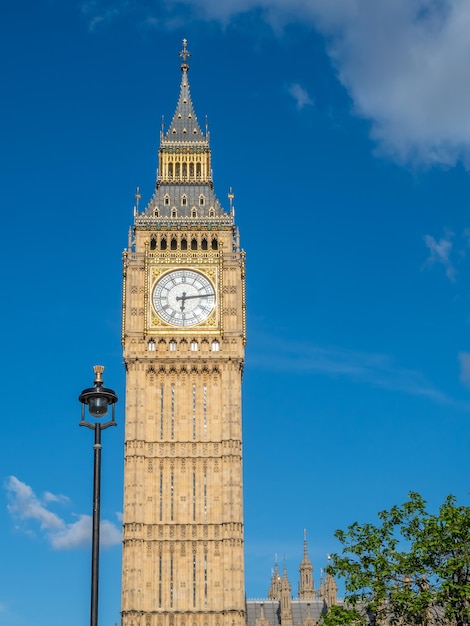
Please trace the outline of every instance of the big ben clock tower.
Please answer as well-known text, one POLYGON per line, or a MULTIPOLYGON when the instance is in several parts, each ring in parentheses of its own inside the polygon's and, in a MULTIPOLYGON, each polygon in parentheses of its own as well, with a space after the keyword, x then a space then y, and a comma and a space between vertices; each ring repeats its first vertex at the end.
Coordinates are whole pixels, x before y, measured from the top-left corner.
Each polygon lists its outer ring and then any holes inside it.
POLYGON ((244 253, 240 251, 230 193, 230 212, 223 210, 213 190, 209 133, 201 130, 192 103, 188 82, 189 54, 184 39, 181 66, 182 73, 179 100, 169 128, 161 132, 156 190, 143 213, 137 205, 128 248, 124 253, 123 320, 122 332, 126 373, 126 403, 122 597, 122 626, 245 626, 241 435, 241 391, 245 338, 244 253))

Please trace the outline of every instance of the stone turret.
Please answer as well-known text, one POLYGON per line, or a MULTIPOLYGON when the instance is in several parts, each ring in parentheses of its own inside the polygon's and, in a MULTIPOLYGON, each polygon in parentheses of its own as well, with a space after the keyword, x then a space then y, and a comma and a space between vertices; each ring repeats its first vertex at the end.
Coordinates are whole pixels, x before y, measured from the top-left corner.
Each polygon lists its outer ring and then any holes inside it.
MULTIPOLYGON (((323 585, 324 589, 324 599, 329 609, 330 608, 338 603, 337 592, 337 584, 334 578, 327 569, 327 571, 324 581, 323 585)), ((328 554, 328 561, 330 560, 330 556, 328 554)))
POLYGON ((275 600, 279 601, 281 596, 281 578, 278 569, 277 556, 276 559, 271 579, 271 583, 270 588, 268 594, 268 599, 275 600))
POLYGON ((316 596, 313 579, 313 567, 308 555, 307 538, 307 531, 304 529, 304 540, 303 559, 300 564, 299 571, 298 595, 300 599, 307 600, 315 599, 316 596))
POLYGON ((282 579, 281 583, 280 606, 280 610, 281 624, 284 626, 293 626, 292 608, 291 595, 291 586, 287 577, 287 572, 285 564, 284 566, 284 570, 282 579))

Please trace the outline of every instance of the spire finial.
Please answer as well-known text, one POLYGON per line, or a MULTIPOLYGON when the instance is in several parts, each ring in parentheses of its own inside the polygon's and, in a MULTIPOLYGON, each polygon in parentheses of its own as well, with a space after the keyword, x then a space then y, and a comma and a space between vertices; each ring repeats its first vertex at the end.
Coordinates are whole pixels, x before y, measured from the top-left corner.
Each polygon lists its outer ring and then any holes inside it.
POLYGON ((191 55, 187 48, 187 39, 183 39, 182 41, 183 45, 183 48, 179 55, 183 60, 183 62, 181 65, 181 70, 184 71, 188 71, 189 69, 189 64, 187 63, 187 59, 192 56, 191 55))

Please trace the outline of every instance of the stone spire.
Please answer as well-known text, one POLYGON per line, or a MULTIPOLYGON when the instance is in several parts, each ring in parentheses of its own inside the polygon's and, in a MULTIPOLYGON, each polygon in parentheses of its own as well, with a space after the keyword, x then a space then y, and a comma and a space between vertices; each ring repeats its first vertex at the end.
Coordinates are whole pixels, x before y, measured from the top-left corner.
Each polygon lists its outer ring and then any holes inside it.
POLYGON ((232 207, 229 213, 224 211, 214 191, 211 162, 211 153, 208 130, 204 133, 199 125, 191 98, 188 77, 189 67, 188 58, 191 56, 187 48, 187 42, 184 38, 182 51, 180 52, 182 73, 179 96, 175 112, 166 133, 162 123, 158 161, 156 189, 141 218, 136 206, 137 224, 148 227, 151 221, 162 224, 166 227, 187 224, 190 219, 191 226, 215 228, 224 225, 233 226, 234 214, 232 207))
POLYGON ((313 567, 308 555, 307 538, 307 531, 304 529, 303 559, 300 564, 299 571, 300 576, 298 586, 298 594, 300 599, 305 600, 315 599, 316 596, 313 579, 313 567))
POLYGON ((278 568, 277 555, 276 556, 275 563, 272 575, 271 580, 270 588, 268 592, 268 599, 273 600, 279 601, 281 596, 281 579, 278 568))
MULTIPOLYGON (((335 580, 333 576, 329 573, 329 569, 327 568, 325 577, 324 582, 324 599, 326 603, 329 608, 337 604, 337 585, 335 580)), ((330 559, 330 555, 328 555, 328 562, 330 559)))
POLYGON ((179 53, 182 59, 181 68, 182 74, 179 98, 174 116, 166 134, 165 139, 171 141, 196 142, 205 141, 205 137, 199 125, 194 109, 191 98, 188 78, 189 66, 187 60, 191 55, 187 48, 187 40, 183 38, 183 50, 179 53))
POLYGON ((282 626, 293 626, 292 606, 291 599, 291 586, 287 577, 287 572, 285 562, 284 567, 283 575, 281 583, 280 606, 280 614, 281 622, 282 626))
POLYGON ((334 578, 331 574, 327 573, 324 584, 325 588, 325 598, 328 608, 337 604, 337 586, 336 582, 334 578))

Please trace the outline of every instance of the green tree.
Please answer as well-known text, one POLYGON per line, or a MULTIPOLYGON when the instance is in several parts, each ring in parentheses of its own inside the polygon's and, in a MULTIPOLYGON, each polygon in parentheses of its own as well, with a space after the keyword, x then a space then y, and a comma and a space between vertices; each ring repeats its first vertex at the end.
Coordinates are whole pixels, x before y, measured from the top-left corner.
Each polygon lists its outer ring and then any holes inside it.
POLYGON ((418 493, 409 493, 409 499, 404 504, 379 513, 379 525, 353 523, 346 531, 338 530, 335 535, 342 545, 342 553, 331 555, 330 573, 345 580, 345 605, 330 612, 324 618, 325 626, 337 624, 395 624, 403 626, 427 625, 470 626, 470 507, 458 506, 453 496, 448 496, 436 515, 426 511, 426 503, 418 493))

